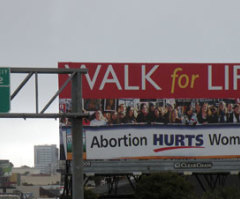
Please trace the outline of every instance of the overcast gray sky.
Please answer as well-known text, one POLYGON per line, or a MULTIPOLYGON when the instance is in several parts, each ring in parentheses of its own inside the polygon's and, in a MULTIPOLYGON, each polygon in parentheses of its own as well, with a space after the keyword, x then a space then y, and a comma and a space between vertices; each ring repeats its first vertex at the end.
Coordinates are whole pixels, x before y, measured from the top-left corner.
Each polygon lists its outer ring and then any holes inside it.
MULTIPOLYGON (((0 66, 19 67, 57 67, 57 63, 61 61, 82 62, 212 62, 240 62, 240 27, 239 23, 240 17, 240 2, 236 0, 203 0, 199 1, 191 0, 74 0, 43 0, 39 1, 29 0, 1 0, 0 5, 0 66)), ((33 166, 33 146, 37 144, 59 144, 58 127, 58 121, 53 120, 13 119, 0 119, 0 159, 9 159, 16 166, 26 165, 33 166)), ((34 110, 34 92, 32 80, 23 91, 12 103, 12 112, 28 112, 34 110)), ((44 81, 41 85, 41 91, 45 96, 41 101, 41 105, 49 99, 57 89, 57 78, 43 77, 44 81)), ((17 78, 13 76, 11 82, 12 90, 23 77, 17 78)), ((50 112, 58 112, 58 101, 51 106, 50 112)))

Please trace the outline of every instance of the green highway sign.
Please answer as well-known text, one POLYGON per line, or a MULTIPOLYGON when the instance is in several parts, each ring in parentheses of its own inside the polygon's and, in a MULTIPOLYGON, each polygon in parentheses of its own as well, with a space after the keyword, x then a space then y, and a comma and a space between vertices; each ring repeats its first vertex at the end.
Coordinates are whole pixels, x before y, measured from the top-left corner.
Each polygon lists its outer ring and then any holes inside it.
POLYGON ((4 113, 9 112, 10 108, 10 69, 8 68, 0 68, 0 112, 4 113))

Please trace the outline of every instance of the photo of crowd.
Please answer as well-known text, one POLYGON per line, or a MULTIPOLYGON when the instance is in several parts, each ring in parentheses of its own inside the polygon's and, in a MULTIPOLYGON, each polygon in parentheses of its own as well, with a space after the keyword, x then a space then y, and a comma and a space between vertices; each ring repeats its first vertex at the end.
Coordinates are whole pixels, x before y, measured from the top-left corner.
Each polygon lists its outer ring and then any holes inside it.
MULTIPOLYGON (((157 123, 164 124, 173 124, 196 125, 224 123, 240 123, 240 103, 238 99, 192 99, 194 100, 188 99, 173 100, 175 99, 158 100, 124 99, 99 99, 95 100, 84 100, 84 111, 89 113, 90 117, 83 120, 84 125, 95 126, 125 124, 141 124, 139 123, 153 124, 157 123)), ((60 112, 71 112, 71 100, 63 100, 60 103, 60 112)), ((68 126, 67 121, 60 121, 68 126)))

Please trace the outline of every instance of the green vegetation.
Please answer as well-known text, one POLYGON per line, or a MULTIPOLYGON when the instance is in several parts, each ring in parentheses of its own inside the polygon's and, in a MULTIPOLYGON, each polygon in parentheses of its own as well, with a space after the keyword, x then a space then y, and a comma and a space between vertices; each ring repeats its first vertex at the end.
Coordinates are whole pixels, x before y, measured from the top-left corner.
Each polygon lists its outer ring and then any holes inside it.
POLYGON ((193 199, 193 186, 187 181, 186 181, 184 177, 179 175, 175 173, 171 173, 167 172, 169 173, 160 173, 154 174, 147 176, 142 176, 141 180, 137 183, 136 191, 135 196, 136 199, 193 199))
POLYGON ((232 186, 234 187, 223 187, 216 189, 213 191, 206 192, 201 199, 239 199, 240 197, 240 192, 239 188, 232 186))
POLYGON ((99 196, 92 191, 88 189, 85 189, 84 192, 84 199, 97 199, 98 197, 99 196))
POLYGON ((147 176, 142 176, 141 180, 137 184, 135 195, 135 199, 240 199, 240 190, 237 186, 225 187, 221 186, 212 191, 208 191, 205 193, 196 196, 194 193, 194 188, 191 183, 184 178, 185 177, 175 173, 165 172, 167 173, 158 173, 147 176))

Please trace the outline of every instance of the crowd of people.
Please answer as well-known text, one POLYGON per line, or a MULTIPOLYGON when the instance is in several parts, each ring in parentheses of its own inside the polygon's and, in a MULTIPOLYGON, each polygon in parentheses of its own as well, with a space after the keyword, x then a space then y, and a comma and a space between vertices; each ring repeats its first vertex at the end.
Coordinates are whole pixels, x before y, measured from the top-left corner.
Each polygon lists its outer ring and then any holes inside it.
POLYGON ((240 123, 240 104, 234 104, 230 103, 226 104, 223 100, 216 105, 210 105, 206 102, 201 104, 196 102, 194 106, 192 104, 187 106, 179 106, 171 104, 167 104, 164 106, 157 106, 153 103, 141 103, 140 108, 138 109, 129 106, 127 107, 123 104, 119 105, 116 111, 107 112, 103 112, 100 110, 95 111, 91 118, 89 120, 85 121, 85 125, 95 126, 108 125, 120 124, 135 123, 161 123, 165 124, 172 123, 180 123, 188 125, 192 125, 214 123, 240 123))

